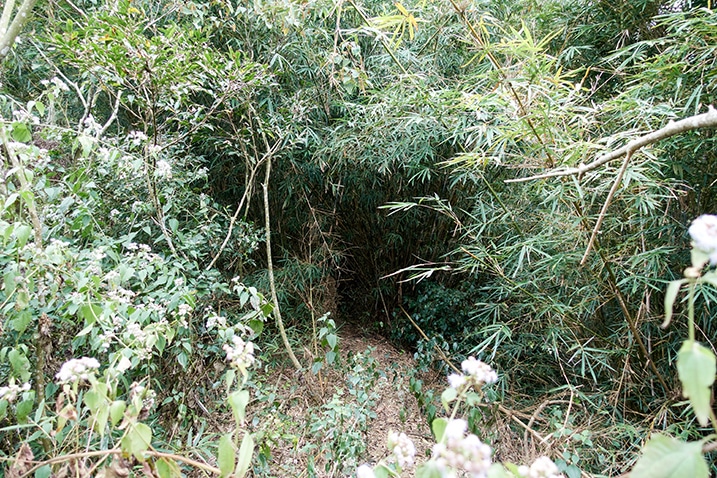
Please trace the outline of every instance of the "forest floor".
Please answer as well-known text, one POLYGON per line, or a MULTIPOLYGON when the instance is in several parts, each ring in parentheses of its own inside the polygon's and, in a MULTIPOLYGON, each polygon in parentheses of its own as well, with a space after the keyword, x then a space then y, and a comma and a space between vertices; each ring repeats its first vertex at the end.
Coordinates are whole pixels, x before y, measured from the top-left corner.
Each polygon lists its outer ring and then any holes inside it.
MULTIPOLYGON (((257 438, 259 469, 255 476, 277 477, 302 476, 319 478, 350 475, 362 463, 374 464, 389 455, 386 445, 388 434, 392 431, 403 432, 411 438, 417 449, 417 461, 423 461, 430 452, 432 438, 429 424, 409 386, 410 376, 416 376, 416 364, 410 353, 395 348, 385 338, 362 331, 357 325, 345 324, 338 331, 341 357, 337 366, 325 367, 317 376, 308 371, 303 377, 296 376, 291 369, 271 373, 273 395, 260 396, 249 408, 249 421, 257 438)), ((440 388, 445 380, 437 374, 421 377, 426 388, 440 388)))

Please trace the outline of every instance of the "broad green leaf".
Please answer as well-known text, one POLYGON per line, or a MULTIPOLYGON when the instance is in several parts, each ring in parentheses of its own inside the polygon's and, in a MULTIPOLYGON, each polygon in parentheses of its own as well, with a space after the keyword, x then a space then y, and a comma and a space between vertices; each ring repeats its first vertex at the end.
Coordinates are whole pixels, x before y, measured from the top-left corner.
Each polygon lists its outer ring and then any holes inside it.
POLYGON ((11 135, 14 140, 23 143, 28 143, 32 138, 31 132, 26 124, 18 121, 11 123, 12 130, 11 135))
POLYGON ((711 407, 710 403, 711 395, 711 387, 714 381, 717 368, 714 354, 708 349, 696 342, 687 340, 678 353, 677 362, 678 375, 683 387, 683 395, 689 399, 699 423, 703 426, 709 425, 711 407))
POLYGON ((416 471, 416 478, 442 478, 443 476, 442 468, 438 467, 435 462, 430 461, 418 467, 416 471))
POLYGON ((244 477, 251 464, 254 446, 254 440, 250 433, 246 432, 244 437, 240 446, 237 465, 235 472, 235 476, 238 478, 244 477))
POLYGON ((327 342, 329 346, 332 350, 336 348, 337 342, 337 336, 334 334, 328 334, 326 337, 327 342))
POLYGON ((662 328, 666 328, 670 323, 673 311, 674 302, 681 287, 685 281, 684 279, 670 282, 665 292, 664 306, 665 310, 665 319, 661 326, 662 328))
POLYGON ((229 405, 231 406, 232 410, 237 426, 241 426, 244 422, 246 405, 248 404, 250 396, 248 391, 244 390, 239 390, 241 391, 236 391, 230 394, 228 398, 229 405))
POLYGON ((248 324, 250 328, 251 328, 255 335, 260 335, 263 330, 264 326, 264 322, 262 320, 258 319, 251 319, 248 324))
POLYGON ((96 411, 104 402, 103 397, 94 390, 90 390, 85 393, 84 398, 84 402, 89 408, 92 412, 96 411))
POLYGON ((181 470, 175 461, 167 458, 161 458, 155 462, 155 468, 159 478, 180 478, 182 475, 181 470))
POLYGON ((378 464, 374 469, 373 471, 376 478, 388 478, 392 476, 395 476, 395 473, 393 472, 383 464, 378 464))
POLYGON ((15 229, 14 234, 17 240, 18 247, 23 247, 27 242, 32 232, 32 228, 28 225, 24 224, 19 224, 15 229))
POLYGON ((7 410, 9 403, 8 401, 3 399, 4 400, 0 400, 0 420, 4 419, 7 414, 7 410))
POLYGON ((701 270, 708 261, 709 263, 709 255, 702 251, 692 246, 691 253, 691 263, 694 268, 701 270))
POLYGON ((447 425, 446 419, 442 418, 435 418, 432 423, 432 430, 436 440, 436 442, 441 442, 444 433, 447 425))
POLYGON ((221 477, 228 477, 234 469, 235 463, 236 448, 235 447, 232 440, 231 434, 227 434, 222 436, 219 441, 217 462, 221 471, 221 477))
POLYGON ((512 478, 513 475, 506 470, 500 463, 494 463, 488 471, 487 478, 512 478))
POLYGON ((450 407, 450 403, 456 399, 457 395, 457 390, 453 388, 446 388, 441 395, 441 400, 445 410, 449 411, 450 407))
POLYGON ((121 420, 124 415, 124 412, 126 408, 126 403, 121 400, 116 400, 110 405, 109 410, 110 418, 112 426, 114 426, 121 420))
POLYGON ((137 423, 131 427, 121 441, 121 448, 125 453, 134 455, 139 461, 144 461, 143 453, 149 448, 152 436, 152 431, 150 427, 142 423, 137 423))
POLYGON ((109 417, 110 409, 105 404, 97 409, 93 415, 94 421, 94 428, 96 432, 100 434, 100 436, 104 436, 105 431, 106 427, 109 417))
POLYGON ((15 414, 16 418, 19 423, 26 423, 28 417, 32 411, 34 404, 34 400, 24 400, 17 405, 15 414))
POLYGON ((50 465, 44 465, 36 470, 34 474, 35 478, 49 478, 52 474, 52 470, 50 465))
POLYGON ((709 478, 708 466, 702 454, 702 442, 685 442, 663 435, 655 435, 645 444, 642 455, 630 474, 630 478, 709 478))

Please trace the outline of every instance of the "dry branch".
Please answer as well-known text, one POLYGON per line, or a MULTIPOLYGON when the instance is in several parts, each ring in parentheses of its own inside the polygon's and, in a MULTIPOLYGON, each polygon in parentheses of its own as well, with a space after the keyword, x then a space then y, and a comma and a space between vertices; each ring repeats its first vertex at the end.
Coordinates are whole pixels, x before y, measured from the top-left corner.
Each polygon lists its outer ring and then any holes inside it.
POLYGON ((533 180, 574 175, 581 175, 611 161, 632 153, 645 146, 675 135, 692 130, 704 128, 717 127, 717 111, 713 106, 709 106, 707 112, 689 117, 675 122, 671 122, 666 126, 658 130, 638 138, 630 142, 624 146, 600 157, 594 161, 586 165, 581 164, 580 166, 555 170, 546 173, 523 178, 510 179, 505 181, 506 183, 525 182, 533 180))

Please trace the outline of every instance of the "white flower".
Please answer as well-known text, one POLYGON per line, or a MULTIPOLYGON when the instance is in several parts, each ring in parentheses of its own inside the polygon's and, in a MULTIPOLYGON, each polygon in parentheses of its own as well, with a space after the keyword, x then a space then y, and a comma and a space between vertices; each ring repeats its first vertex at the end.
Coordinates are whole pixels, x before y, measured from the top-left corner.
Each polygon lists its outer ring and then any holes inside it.
POLYGON ((94 375, 94 371, 98 369, 100 366, 99 362, 93 358, 84 357, 79 359, 72 359, 64 363, 59 371, 56 375, 56 377, 60 383, 77 382, 83 380, 88 380, 94 375))
POLYGON ((460 374, 450 374, 448 377, 448 381, 451 388, 458 389, 462 387, 467 381, 466 377, 464 375, 460 374))
POLYGON ((365 464, 356 469, 356 478, 375 478, 375 475, 372 469, 369 465, 365 464))
POLYGON ((462 362, 462 370, 468 375, 475 385, 479 386, 496 382, 498 377, 495 371, 487 364, 472 357, 470 357, 462 362))
POLYGON ((190 305, 186 304, 180 304, 178 308, 178 314, 180 317, 184 317, 188 315, 191 311, 192 309, 190 305))
POLYGON ((227 354, 226 359, 231 363, 229 364, 243 372, 255 362, 254 351, 254 345, 251 341, 246 342, 237 336, 233 336, 232 339, 233 345, 225 344, 223 347, 227 354))
POLYGON ((462 470, 471 474, 472 478, 485 478, 491 465, 491 457, 492 451, 490 447, 482 442, 473 434, 464 435, 467 429, 467 421, 455 418, 447 423, 442 442, 436 444, 433 448, 432 462, 443 472, 441 476, 455 476, 451 471, 456 470, 462 470))
POLYGON ((125 372, 127 370, 132 366, 131 362, 127 357, 123 355, 116 367, 117 370, 121 373, 125 372))
POLYGON ((132 131, 128 134, 127 138, 131 142, 133 146, 139 146, 142 142, 147 140, 148 138, 146 134, 140 131, 132 131))
POLYGON ((519 467, 519 475, 528 478, 563 478, 563 474, 559 474, 559 470, 555 464, 553 463, 551 459, 545 456, 541 456, 533 462, 533 463, 530 467, 524 466, 519 467))
POLYGON ((396 458, 398 465, 402 468, 413 465, 416 453, 416 449, 413 443, 408 436, 404 433, 390 432, 388 439, 388 448, 392 451, 396 458))
POLYGON ((19 394, 30 389, 30 384, 26 383, 21 386, 15 384, 12 378, 8 386, 0 387, 0 400, 6 400, 11 403, 16 399, 19 394))
POLYGON ((156 164, 155 171, 154 175, 161 178, 172 179, 172 170, 171 166, 167 161, 163 160, 159 160, 156 164))
POLYGON ((175 287, 180 288, 184 286, 184 279, 182 278, 178 278, 174 280, 174 283, 175 287))
POLYGON ((700 216, 694 220, 689 228, 689 233, 692 239, 692 243, 693 247, 703 252, 709 256, 710 264, 713 265, 717 264, 717 216, 705 214, 700 216))

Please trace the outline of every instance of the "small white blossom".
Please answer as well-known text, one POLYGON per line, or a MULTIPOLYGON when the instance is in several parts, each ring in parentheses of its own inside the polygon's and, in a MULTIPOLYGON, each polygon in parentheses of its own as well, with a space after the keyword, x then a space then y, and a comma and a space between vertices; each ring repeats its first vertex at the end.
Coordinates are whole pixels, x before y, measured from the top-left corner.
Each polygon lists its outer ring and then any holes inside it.
POLYGON ((183 278, 178 278, 174 280, 174 284, 176 288, 180 288, 184 286, 184 282, 185 283, 183 278))
POLYGON ((467 421, 455 418, 447 423, 442 441, 433 446, 432 460, 438 468, 450 475, 450 470, 462 470, 469 473, 472 478, 485 478, 490 467, 492 450, 489 446, 483 443, 473 434, 464 435, 467 429, 467 421))
POLYGON ((530 467, 524 466, 519 467, 518 471, 520 476, 528 478, 564 478, 562 474, 559 473, 559 469, 551 459, 545 456, 541 456, 533 462, 533 463, 530 467))
POLYGON ((8 386, 0 387, 0 400, 6 400, 11 403, 16 399, 19 394, 30 389, 30 384, 26 383, 21 386, 15 384, 12 379, 8 386))
POLYGON ((365 464, 362 464, 356 471, 356 478, 375 478, 375 475, 372 469, 369 465, 365 464))
POLYGON ((462 362, 462 369, 475 383, 480 385, 493 383, 497 381, 498 377, 495 371, 487 364, 472 357, 470 357, 462 362))
POLYGON ((250 366, 255 362, 254 351, 254 345, 251 341, 246 342, 237 336, 233 336, 232 341, 233 345, 225 344, 223 348, 227 354, 226 358, 230 363, 230 365, 244 372, 250 366))
POLYGON ((188 315, 192 310, 191 306, 187 304, 180 304, 178 308, 178 314, 180 317, 184 317, 188 315))
POLYGON ((710 264, 713 265, 717 264, 717 216, 705 214, 700 216, 694 220, 689 228, 689 233, 692 239, 692 243, 693 247, 703 252, 709 256, 710 264))
POLYGON ((120 360, 116 367, 117 370, 122 373, 129 369, 132 365, 130 360, 125 356, 123 355, 120 360))
POLYGON ((467 380, 465 376, 461 374, 450 374, 448 377, 448 381, 451 388, 458 389, 459 389, 464 385, 466 384, 467 380))
POLYGON ((65 92, 69 91, 69 87, 66 85, 64 81, 57 77, 53 77, 51 81, 58 89, 65 92))
POLYGON ((396 458, 398 464, 402 469, 413 464, 416 453, 416 449, 413 443, 408 436, 404 433, 390 432, 388 439, 388 448, 392 451, 396 458))
POLYGON ((172 179, 172 170, 171 166, 167 161, 163 160, 159 160, 156 164, 155 171, 154 175, 161 178, 172 179))
POLYGON ((64 363, 56 376, 60 384, 61 383, 77 382, 83 380, 89 380, 91 376, 94 376, 94 371, 99 369, 100 365, 98 361, 93 358, 84 357, 79 359, 72 359, 64 363))
POLYGON ((127 138, 132 144, 133 146, 137 146, 142 145, 140 144, 148 139, 148 138, 146 134, 140 131, 132 131, 128 134, 127 138))

